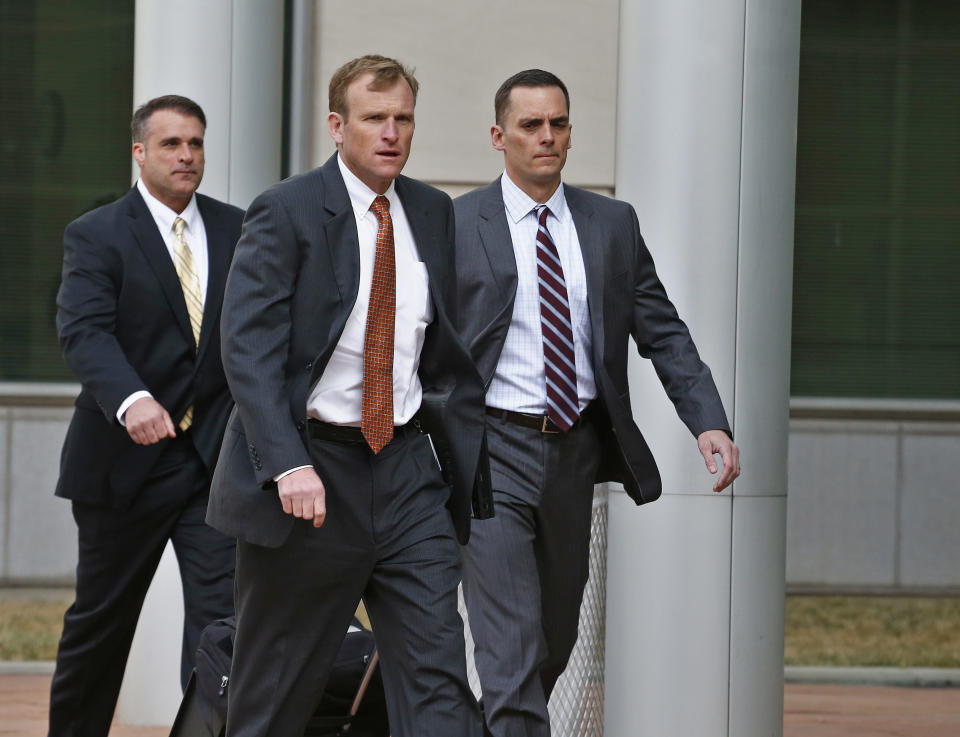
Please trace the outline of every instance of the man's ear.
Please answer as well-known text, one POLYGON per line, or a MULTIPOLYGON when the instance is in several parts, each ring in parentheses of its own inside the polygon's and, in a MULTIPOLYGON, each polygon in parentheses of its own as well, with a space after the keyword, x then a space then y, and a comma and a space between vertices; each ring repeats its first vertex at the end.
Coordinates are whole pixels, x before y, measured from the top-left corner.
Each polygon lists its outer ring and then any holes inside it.
POLYGON ((330 112, 327 118, 328 132, 336 144, 342 144, 343 140, 343 132, 342 130, 345 123, 343 116, 335 112, 330 112))
POLYGON ((144 163, 145 153, 145 145, 141 142, 134 142, 132 149, 133 156, 139 166, 142 168, 144 163))
POLYGON ((498 125, 492 125, 490 132, 492 145, 495 150, 503 151, 505 147, 503 142, 504 130, 498 125))

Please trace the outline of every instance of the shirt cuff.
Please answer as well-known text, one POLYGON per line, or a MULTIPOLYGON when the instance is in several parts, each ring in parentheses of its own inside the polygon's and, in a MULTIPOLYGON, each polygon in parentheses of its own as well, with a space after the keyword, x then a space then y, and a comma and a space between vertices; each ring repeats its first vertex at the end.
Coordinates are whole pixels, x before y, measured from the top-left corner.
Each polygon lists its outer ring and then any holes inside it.
POLYGON ((129 395, 121 404, 116 414, 118 421, 122 426, 126 427, 125 421, 123 418, 125 412, 132 404, 142 398, 147 397, 152 398, 152 394, 148 391, 142 390, 129 395))
POLYGON ((289 469, 289 470, 275 476, 273 479, 274 482, 277 482, 284 477, 290 475, 296 471, 301 470, 305 468, 311 468, 313 466, 305 465, 289 469))

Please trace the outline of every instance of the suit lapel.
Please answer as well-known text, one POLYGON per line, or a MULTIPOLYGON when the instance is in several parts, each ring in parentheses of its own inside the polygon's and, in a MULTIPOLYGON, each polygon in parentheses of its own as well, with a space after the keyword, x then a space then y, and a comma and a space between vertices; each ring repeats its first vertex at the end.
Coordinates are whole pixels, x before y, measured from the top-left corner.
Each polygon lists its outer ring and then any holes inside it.
MULTIPOLYGON (((337 285, 345 307, 341 322, 345 322, 357 298, 360 274, 358 233, 352 205, 337 162, 336 153, 321 168, 320 173, 323 183, 322 199, 325 210, 323 227, 337 285)), ((339 324, 334 334, 339 335, 343 325, 339 324)))
POLYGON ((232 251, 227 232, 215 211, 205 203, 204 199, 198 195, 197 201, 206 234, 208 258, 206 297, 204 303, 203 318, 197 356, 197 365, 201 362, 212 335, 221 310, 225 282, 231 259, 232 251))
POLYGON ((592 335, 594 357, 603 357, 603 309, 604 275, 606 250, 609 246, 593 208, 578 189, 564 185, 564 194, 572 215, 583 258, 587 284, 587 295, 592 335))
POLYGON ((478 234, 479 242, 485 253, 496 283, 500 291, 501 298, 511 309, 516 293, 518 280, 516 259, 512 239, 506 217, 506 211, 502 196, 501 182, 499 178, 485 188, 479 207, 478 234))
POLYGON ((177 323, 184 336, 192 343, 194 339, 183 293, 173 262, 155 222, 140 194, 134 186, 128 196, 130 207, 128 213, 132 232, 137 243, 160 284, 168 303, 176 318, 177 323))

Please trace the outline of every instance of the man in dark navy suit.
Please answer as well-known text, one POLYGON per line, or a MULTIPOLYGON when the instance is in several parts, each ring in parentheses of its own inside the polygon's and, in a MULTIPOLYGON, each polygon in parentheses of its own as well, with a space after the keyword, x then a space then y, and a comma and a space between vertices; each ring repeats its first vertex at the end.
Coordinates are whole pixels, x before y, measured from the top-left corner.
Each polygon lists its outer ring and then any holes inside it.
POLYGON ((231 614, 235 542, 204 524, 210 480, 232 403, 220 358, 219 316, 226 276, 240 232, 243 211, 195 192, 203 176, 205 117, 201 107, 187 98, 171 95, 153 99, 139 108, 132 118, 133 155, 140 168, 140 180, 123 198, 80 216, 65 229, 62 284, 58 296, 57 325, 64 357, 82 385, 63 448, 57 495, 71 500, 80 539, 75 601, 65 614, 50 702, 49 735, 107 736, 142 602, 168 540, 173 542, 183 583, 185 610, 181 679, 186 685, 201 629, 211 620, 231 614))

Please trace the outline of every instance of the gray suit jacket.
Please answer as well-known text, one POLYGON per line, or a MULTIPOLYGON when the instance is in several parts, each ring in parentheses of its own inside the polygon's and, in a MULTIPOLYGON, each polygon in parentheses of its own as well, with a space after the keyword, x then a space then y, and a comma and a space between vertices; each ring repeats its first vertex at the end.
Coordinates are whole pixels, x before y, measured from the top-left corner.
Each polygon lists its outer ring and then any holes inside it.
MULTIPOLYGON (((695 436, 709 429, 731 430, 709 369, 701 360, 688 330, 668 298, 641 235, 636 213, 629 204, 565 185, 564 192, 574 220, 584 259, 593 342, 593 368, 597 382, 603 453, 596 481, 620 481, 637 504, 653 501, 661 494, 661 480, 654 458, 632 416, 627 373, 628 337, 632 335, 641 355, 652 360, 657 373, 683 422, 695 436)), ((499 180, 455 200, 458 278, 459 328, 487 388, 493 377, 510 324, 517 285, 517 269, 499 180)))
MULTIPOLYGON (((322 167, 276 184, 257 197, 248 210, 227 283, 222 316, 222 354, 228 382, 237 406, 229 421, 212 487, 207 519, 213 527, 252 543, 275 547, 285 542, 295 519, 282 511, 273 477, 294 467, 311 465, 306 409, 309 390, 323 373, 356 300, 359 283, 359 244, 354 212, 334 155, 322 167)), ((453 327, 455 277, 452 205, 447 194, 402 175, 395 183, 427 273, 436 318, 427 328, 418 371, 425 393, 446 398, 443 415, 454 463, 449 506, 459 540, 465 542, 469 533, 471 499, 483 432, 483 391, 479 377, 453 327)))

